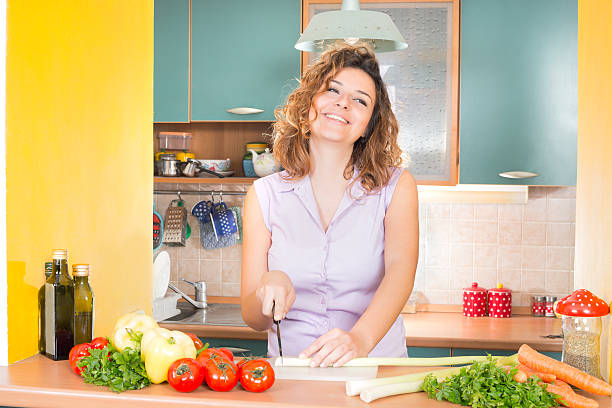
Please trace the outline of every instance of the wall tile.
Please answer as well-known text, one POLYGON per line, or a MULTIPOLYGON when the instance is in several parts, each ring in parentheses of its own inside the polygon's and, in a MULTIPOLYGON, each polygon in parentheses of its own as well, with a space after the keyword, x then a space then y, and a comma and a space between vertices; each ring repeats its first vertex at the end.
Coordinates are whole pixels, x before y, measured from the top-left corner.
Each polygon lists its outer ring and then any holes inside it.
POLYGON ((511 222, 509 221, 521 222, 523 218, 523 209, 524 205, 520 204, 500 204, 498 208, 498 217, 500 221, 504 221, 511 222))
POLYGON ((451 258, 450 262, 452 266, 462 267, 467 266, 473 266, 473 260, 474 244, 451 244, 451 258))
POLYGON ((449 244, 439 243, 428 243, 426 251, 426 259, 425 266, 444 267, 449 267, 449 256, 450 248, 449 244))
POLYGON ((523 228, 522 237, 522 243, 525 245, 546 245, 546 223, 542 222, 524 222, 522 228, 523 228))
POLYGON ((207 296, 222 296, 222 289, 221 284, 220 282, 216 282, 214 283, 207 283, 206 287, 207 291, 207 296))
POLYGON ((446 218, 450 218, 450 204, 434 203, 430 203, 427 207, 427 218, 431 219, 446 218))
POLYGON ((448 268, 436 268, 426 267, 424 271, 426 276, 426 290, 435 290, 450 289, 450 272, 448 268))
POLYGON ((426 302, 432 304, 449 304, 450 300, 450 296, 451 290, 430 290, 425 293, 426 302))
POLYGON ((450 231, 450 219, 431 219, 427 221, 427 233, 426 238, 428 242, 445 243, 449 243, 450 231))
POLYGON ((546 271, 546 291, 549 293, 564 293, 568 294, 570 290, 570 272, 550 271, 546 271))
POLYGON ((497 244, 497 238, 498 226, 497 222, 483 221, 476 221, 474 224, 474 242, 477 244, 497 244))
POLYGON ((455 220, 473 220, 475 211, 474 208, 474 204, 454 203, 453 202, 451 212, 451 217, 455 220))
POLYGON ((223 260, 241 260, 242 249, 242 245, 241 244, 237 244, 232 246, 224 248, 221 249, 221 256, 223 260))
POLYGON ((498 247, 498 266, 501 268, 521 268, 522 264, 521 246, 502 246, 504 245, 498 247))
POLYGON ((482 221, 497 221, 498 217, 498 204, 474 204, 475 214, 475 219, 482 221))
POLYGON ((498 229, 498 241, 500 245, 521 245, 522 229, 522 224, 517 222, 504 222, 500 221, 498 229))
POLYGON ((200 260, 200 279, 206 282, 207 284, 212 283, 218 283, 222 281, 221 276, 221 260, 200 260))
POLYGON ((497 246, 491 245, 475 245, 474 252, 474 266, 481 268, 497 268, 497 246))
POLYGON ((181 247, 178 251, 180 259, 183 260, 199 260, 201 244, 200 243, 200 234, 199 223, 196 218, 192 216, 188 216, 188 222, 191 228, 191 234, 190 238, 186 239, 185 243, 185 247, 181 247))
POLYGON ((546 278, 544 270, 534 270, 526 269, 522 271, 521 287, 521 291, 525 292, 536 293, 541 292, 545 292, 545 286, 546 278))
POLYGON ((223 260, 221 268, 222 268, 222 283, 241 283, 241 262, 233 260, 223 260))
POLYGON ((218 260, 222 258, 221 256, 222 252, 221 249, 216 249, 208 250, 210 249, 206 249, 202 248, 200 248, 200 259, 216 259, 218 260))
POLYGON ((498 283, 503 284, 503 287, 510 289, 514 292, 519 292, 521 289, 521 269, 508 269, 502 268, 498 276, 498 283))
POLYGON ((474 268, 470 266, 469 267, 453 266, 451 269, 451 289, 462 291, 465 287, 470 287, 472 282, 474 281, 474 268))
POLYGON ((570 226, 570 246, 574 247, 575 245, 575 238, 576 232, 575 223, 571 223, 570 226))
POLYGON ((546 254, 546 269, 549 270, 553 269, 560 270, 570 270, 571 266, 570 259, 570 255, 571 249, 568 247, 547 247, 546 254))
POLYGON ((525 206, 524 211, 524 221, 547 221, 547 200, 544 196, 532 199, 530 198, 525 206))
POLYGON ((572 224, 568 223, 547 223, 546 237, 547 245, 554 246, 573 246, 573 243, 571 227, 572 224))
POLYGON ((547 220, 555 222, 575 222, 575 199, 563 199, 549 198, 548 203, 547 220))
POLYGON ((417 291, 423 291, 425 288, 426 281, 426 277, 424 267, 419 266, 416 271, 413 288, 413 293, 417 291))
POLYGON ((182 260, 179 264, 179 271, 178 275, 180 280, 181 278, 186 279, 192 281, 197 281, 200 279, 199 264, 199 260, 182 260))
POLYGON ((547 195, 547 187, 537 186, 529 186, 528 189, 528 195, 529 199, 534 198, 546 197, 547 195))
POLYGON ((522 267, 526 269, 545 269, 546 265, 546 247, 534 246, 523 246, 522 253, 522 267))
POLYGON ((547 196, 550 198, 576 198, 576 186, 564 186, 562 187, 549 187, 547 190, 547 196))
POLYGON ((452 219, 450 239, 451 242, 460 243, 472 243, 474 239, 474 225, 473 221, 461 220, 452 219))
POLYGON ((478 283, 480 287, 487 289, 491 288, 496 287, 497 281, 497 269, 493 268, 475 268, 474 273, 474 281, 478 283))
POLYGON ((228 283, 223 283, 222 286, 222 296, 237 297, 241 296, 240 295, 240 284, 228 283))

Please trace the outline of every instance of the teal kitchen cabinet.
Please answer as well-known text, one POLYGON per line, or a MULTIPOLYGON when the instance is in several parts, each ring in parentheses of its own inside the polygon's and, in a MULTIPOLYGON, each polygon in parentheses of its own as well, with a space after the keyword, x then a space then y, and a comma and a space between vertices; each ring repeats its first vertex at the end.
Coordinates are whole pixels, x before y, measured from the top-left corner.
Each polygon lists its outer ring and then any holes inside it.
POLYGON ((189 0, 154 0, 154 122, 188 122, 189 84, 189 0))
POLYGON ((267 357, 267 340, 252 340, 242 339, 220 338, 208 338, 200 336, 199 337, 204 343, 208 342, 210 348, 226 347, 235 347, 250 350, 243 353, 237 353, 237 356, 256 356, 267 357))
POLYGON ((274 121, 274 109, 282 104, 288 95, 297 85, 300 67, 300 52, 293 47, 300 34, 301 4, 300 0, 234 0, 230 1, 208 0, 192 0, 191 57, 191 121, 274 121), (245 107, 263 109, 262 113, 243 115, 227 113, 228 109, 245 107))
MULTIPOLYGON (((452 348, 452 356, 484 356, 488 355, 495 356, 509 356, 517 353, 517 350, 499 350, 489 349, 485 350, 481 349, 474 349, 452 348)), ((540 353, 550 357, 557 360, 561 361, 561 357, 562 353, 560 352, 540 351, 540 353)))
POLYGON ((460 183, 487 184, 575 185, 577 162, 577 0, 534 1, 530 0, 463 0, 461 10, 460 126, 460 183), (536 177, 520 179, 508 179, 498 175, 510 171, 523 171, 538 173, 536 177))

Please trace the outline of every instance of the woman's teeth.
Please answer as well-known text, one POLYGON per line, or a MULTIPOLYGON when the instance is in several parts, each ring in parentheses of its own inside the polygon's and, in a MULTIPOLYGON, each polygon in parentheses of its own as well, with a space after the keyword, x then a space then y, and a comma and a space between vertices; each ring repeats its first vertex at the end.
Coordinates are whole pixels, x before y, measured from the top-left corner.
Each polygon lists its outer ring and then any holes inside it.
POLYGON ((348 121, 341 117, 334 114, 326 114, 325 116, 331 119, 337 120, 343 122, 343 123, 348 124, 348 121))

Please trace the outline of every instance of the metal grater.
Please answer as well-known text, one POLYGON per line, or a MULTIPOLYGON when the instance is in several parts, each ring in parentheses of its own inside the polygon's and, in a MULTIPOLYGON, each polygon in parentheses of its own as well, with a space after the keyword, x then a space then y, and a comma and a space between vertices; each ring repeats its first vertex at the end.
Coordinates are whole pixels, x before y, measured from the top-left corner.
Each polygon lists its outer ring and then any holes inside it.
POLYGON ((164 224, 164 244, 171 246, 185 246, 187 227, 187 212, 184 206, 184 202, 181 200, 172 200, 166 212, 164 224))

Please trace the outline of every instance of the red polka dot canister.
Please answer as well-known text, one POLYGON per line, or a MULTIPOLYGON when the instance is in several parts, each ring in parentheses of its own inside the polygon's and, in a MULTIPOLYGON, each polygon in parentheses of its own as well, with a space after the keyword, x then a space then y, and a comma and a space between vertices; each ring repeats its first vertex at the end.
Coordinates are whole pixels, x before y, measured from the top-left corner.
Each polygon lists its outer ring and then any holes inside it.
POLYGON ((490 317, 501 318, 506 318, 511 317, 511 310, 512 294, 510 289, 504 288, 502 284, 498 284, 496 288, 488 290, 488 312, 490 317))
POLYGON ((486 315, 487 307, 486 309, 487 293, 486 289, 479 287, 477 282, 473 282, 471 287, 467 288, 464 288, 463 297, 463 315, 469 317, 481 317, 486 315))

